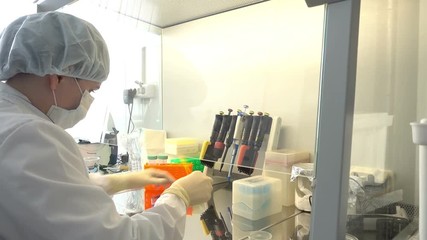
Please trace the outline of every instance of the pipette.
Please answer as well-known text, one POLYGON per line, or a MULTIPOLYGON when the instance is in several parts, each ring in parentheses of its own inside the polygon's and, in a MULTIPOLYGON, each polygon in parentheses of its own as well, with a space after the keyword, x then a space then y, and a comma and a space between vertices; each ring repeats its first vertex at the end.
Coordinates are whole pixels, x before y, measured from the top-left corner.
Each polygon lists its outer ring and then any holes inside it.
MULTIPOLYGON (((228 150, 232 144, 233 143, 233 139, 235 131, 236 123, 238 116, 239 115, 233 115, 231 121, 230 127, 228 132, 228 136, 225 142, 225 151, 223 155, 221 164, 220 171, 221 172, 224 165, 224 162, 227 155, 228 150)), ((238 111, 240 111, 239 109, 238 111)))
POLYGON ((214 145, 213 153, 216 158, 221 158, 224 152, 225 143, 224 145, 224 143, 227 133, 229 130, 232 118, 232 116, 230 115, 233 110, 232 109, 228 109, 228 115, 223 115, 223 118, 220 130, 218 136, 214 145))
POLYGON ((249 170, 243 165, 245 160, 248 161, 250 157, 251 159, 253 153, 251 148, 250 143, 254 142, 258 128, 260 116, 252 116, 253 112, 251 112, 249 116, 246 116, 246 117, 243 136, 242 140, 241 145, 239 148, 239 152, 237 164, 239 172, 243 172, 249 175, 250 170, 249 170))
POLYGON ((250 175, 253 173, 256 162, 257 161, 258 153, 262 145, 264 137, 270 129, 272 123, 272 119, 267 112, 263 117, 261 112, 259 114, 259 125, 256 131, 254 126, 256 121, 254 118, 254 121, 249 142, 249 147, 243 155, 239 155, 238 170, 247 174, 250 175), (256 135, 252 135, 253 132, 256 135))
POLYGON ((200 160, 203 165, 208 167, 211 168, 213 167, 218 158, 216 157, 215 156, 213 152, 214 148, 214 143, 218 137, 222 122, 223 118, 222 119, 223 114, 222 110, 220 113, 215 115, 215 120, 213 125, 212 132, 210 137, 210 141, 204 141, 204 142, 201 149, 200 156, 200 160))
POLYGON ((246 113, 245 113, 248 107, 247 105, 244 105, 244 112, 240 111, 238 111, 238 115, 236 120, 236 124, 233 142, 233 150, 230 163, 231 163, 228 172, 228 180, 229 182, 231 177, 233 166, 233 165, 237 156, 239 146, 241 142, 244 129, 245 117, 247 116, 246 113))

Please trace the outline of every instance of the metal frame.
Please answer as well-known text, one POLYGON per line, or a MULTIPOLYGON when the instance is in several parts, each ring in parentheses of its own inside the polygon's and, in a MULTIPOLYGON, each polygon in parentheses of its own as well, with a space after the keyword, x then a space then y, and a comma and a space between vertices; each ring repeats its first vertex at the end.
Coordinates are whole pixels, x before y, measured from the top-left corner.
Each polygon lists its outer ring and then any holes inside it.
MULTIPOLYGON (((316 149, 314 190, 310 234, 310 239, 322 240, 345 239, 346 229, 348 192, 352 134, 357 56, 358 37, 360 6, 360 0, 346 0, 338 2, 334 0, 330 1, 316 1, 325 3, 325 14, 324 37, 318 111, 318 119, 316 149)), ((312 2, 314 0, 306 0, 312 2)))
POLYGON ((343 0, 305 0, 308 7, 310 7, 322 5, 329 3, 339 2, 341 1, 345 1, 343 0))
POLYGON ((53 11, 58 9, 62 7, 75 1, 77 0, 38 0, 34 2, 37 4, 37 11, 38 13, 41 12, 53 11))

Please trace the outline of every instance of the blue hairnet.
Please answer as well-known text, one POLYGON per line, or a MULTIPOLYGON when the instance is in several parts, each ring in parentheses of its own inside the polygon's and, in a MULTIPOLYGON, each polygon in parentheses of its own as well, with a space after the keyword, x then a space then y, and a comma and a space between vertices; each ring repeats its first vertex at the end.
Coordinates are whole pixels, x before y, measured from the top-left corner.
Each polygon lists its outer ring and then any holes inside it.
POLYGON ((101 82, 105 80, 109 73, 109 56, 107 47, 105 42, 101 35, 93 25, 88 22, 66 13, 56 12, 46 12, 21 17, 14 21, 4 29, 0 36, 0 80, 6 80, 19 73, 27 73, 42 76, 50 74, 54 74, 101 82))

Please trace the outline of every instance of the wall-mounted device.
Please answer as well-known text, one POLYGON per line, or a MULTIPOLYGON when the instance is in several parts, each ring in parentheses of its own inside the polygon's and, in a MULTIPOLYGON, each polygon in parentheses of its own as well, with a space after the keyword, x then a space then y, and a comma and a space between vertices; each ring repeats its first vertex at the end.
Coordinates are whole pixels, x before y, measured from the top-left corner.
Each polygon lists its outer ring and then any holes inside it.
POLYGON ((151 98, 155 97, 157 88, 155 84, 149 84, 140 82, 136 82, 139 86, 140 87, 136 89, 136 93, 135 97, 138 98, 151 98))
POLYGON ((123 92, 123 100, 125 104, 132 104, 135 97, 137 93, 137 90, 135 89, 125 89, 123 92))

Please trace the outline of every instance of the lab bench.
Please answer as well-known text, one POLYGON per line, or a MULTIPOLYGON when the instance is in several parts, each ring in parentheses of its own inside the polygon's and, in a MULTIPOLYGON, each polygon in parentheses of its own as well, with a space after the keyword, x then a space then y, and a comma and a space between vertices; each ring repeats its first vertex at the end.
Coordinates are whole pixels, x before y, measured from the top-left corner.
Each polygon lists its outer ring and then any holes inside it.
MULTIPOLYGON (((222 216, 225 226, 232 235, 232 239, 248 239, 248 237, 251 232, 263 230, 269 232, 273 235, 273 239, 288 239, 295 233, 295 217, 303 212, 293 206, 287 207, 283 206, 281 212, 255 220, 251 220, 232 213, 232 183, 224 184, 222 183, 227 183, 227 173, 216 171, 218 170, 211 170, 212 172, 214 183, 213 202, 215 206, 215 209, 219 216, 222 216)), ((192 225, 187 225, 187 230, 195 231, 195 228, 201 228, 199 215, 195 215, 199 220, 198 224, 191 221, 192 225)), ((233 174, 232 176, 232 180, 238 180, 248 177, 247 175, 233 174)), ((255 176, 260 175, 261 171, 257 168, 254 172, 255 176)), ((186 239, 195 239, 186 235, 186 239)), ((205 239, 216 239, 209 237, 205 239)))
MULTIPOLYGON (((213 190, 212 199, 206 204, 193 207, 192 213, 187 215, 187 219, 184 240, 191 240, 195 239, 204 240, 232 240, 248 239, 249 234, 255 231, 266 231, 272 234, 272 240, 291 239, 295 240, 300 239, 308 239, 310 229, 311 213, 298 209, 294 205, 288 206, 282 206, 281 212, 273 214, 255 220, 251 220, 234 213, 232 208, 233 204, 233 181, 245 179, 251 176, 234 172, 231 176, 231 181, 228 180, 228 172, 209 168, 206 173, 213 178, 213 190), (223 237, 217 237, 214 232, 207 232, 203 229, 220 229, 223 233, 223 237), (213 211, 208 212, 208 206, 214 206, 213 211), (207 221, 202 221, 202 219, 207 219, 207 221)), ((367 240, 390 239, 417 239, 409 237, 416 235, 418 230, 417 209, 410 205, 395 203, 379 209, 369 214, 349 214, 346 226, 347 232, 346 239, 363 239, 367 240)), ((120 214, 125 212, 126 193, 114 195, 113 199, 120 214)), ((255 169, 253 177, 263 174, 261 169, 255 169)))
MULTIPOLYGON (((297 216, 304 213, 293 206, 287 207, 283 206, 281 212, 256 220, 250 220, 232 213, 232 181, 249 177, 246 175, 235 173, 232 174, 231 181, 228 181, 226 170, 221 172, 215 169, 209 169, 207 174, 212 176, 214 189, 211 201, 207 204, 193 207, 193 212, 187 215, 187 219, 184 240, 191 240, 195 239, 204 240, 248 239, 249 234, 255 231, 263 230, 271 233, 274 239, 288 239, 296 234, 295 229, 295 220, 297 216), (232 235, 232 238, 216 238, 205 232, 201 219, 202 214, 206 217, 207 208, 212 204, 215 206, 216 216, 221 218, 224 223, 225 231, 232 235)), ((114 201, 118 212, 125 215, 127 193, 121 193, 113 196, 114 201)), ((261 170, 256 169, 253 176, 261 175, 261 170)), ((305 221, 310 221, 308 216, 305 221)))

